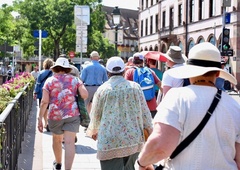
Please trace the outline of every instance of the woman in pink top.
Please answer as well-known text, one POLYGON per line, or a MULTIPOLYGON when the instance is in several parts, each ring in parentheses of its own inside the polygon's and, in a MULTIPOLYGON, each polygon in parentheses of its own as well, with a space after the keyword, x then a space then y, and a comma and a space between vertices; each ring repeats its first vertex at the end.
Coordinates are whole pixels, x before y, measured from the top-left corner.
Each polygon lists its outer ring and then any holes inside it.
POLYGON ((53 139, 53 149, 55 157, 55 160, 53 164, 53 169, 61 169, 62 159, 62 141, 64 136, 65 152, 65 169, 71 169, 75 153, 75 149, 74 142, 76 133, 79 132, 80 119, 79 116, 80 115, 77 104, 75 100, 76 95, 78 90, 84 100, 88 97, 88 93, 83 83, 80 79, 73 76, 67 73, 71 73, 71 68, 68 60, 65 58, 59 57, 54 65, 51 68, 54 74, 53 76, 47 79, 43 87, 43 94, 40 107, 38 122, 38 128, 40 132, 43 132, 43 125, 42 121, 43 115, 49 104, 48 117, 48 122, 49 128, 52 133, 53 139))

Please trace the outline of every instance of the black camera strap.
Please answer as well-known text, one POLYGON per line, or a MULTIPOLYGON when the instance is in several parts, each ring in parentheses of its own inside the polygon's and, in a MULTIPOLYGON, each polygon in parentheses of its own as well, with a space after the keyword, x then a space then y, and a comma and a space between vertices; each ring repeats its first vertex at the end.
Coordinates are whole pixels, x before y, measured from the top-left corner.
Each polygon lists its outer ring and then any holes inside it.
MULTIPOLYGON (((197 136, 202 130, 210 118, 217 105, 221 98, 221 94, 222 92, 219 88, 208 110, 206 114, 198 126, 194 129, 192 133, 187 136, 177 147, 173 152, 170 157, 170 159, 172 159, 174 158, 190 144, 197 136)), ((155 170, 160 170, 164 168, 164 166, 163 165, 159 165, 155 170)))
POLYGON ((219 88, 208 110, 206 114, 200 123, 194 130, 191 134, 186 137, 177 147, 173 152, 170 157, 170 159, 172 159, 174 158, 183 150, 193 141, 202 130, 210 118, 217 105, 221 98, 221 94, 222 92, 219 88))

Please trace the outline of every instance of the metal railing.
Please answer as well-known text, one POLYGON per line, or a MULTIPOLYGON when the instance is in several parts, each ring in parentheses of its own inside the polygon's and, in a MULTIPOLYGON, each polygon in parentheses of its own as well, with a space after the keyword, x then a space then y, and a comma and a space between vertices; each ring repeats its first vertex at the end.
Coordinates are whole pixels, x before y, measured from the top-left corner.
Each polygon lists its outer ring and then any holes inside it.
POLYGON ((29 116, 33 100, 33 86, 30 90, 29 88, 29 84, 27 84, 24 88, 24 92, 22 92, 18 93, 16 97, 10 102, 6 108, 0 115, 0 145, 1 143, 0 152, 0 170, 17 170, 18 158, 18 157, 21 152, 21 144, 24 139, 24 133, 26 130, 27 123, 29 116))

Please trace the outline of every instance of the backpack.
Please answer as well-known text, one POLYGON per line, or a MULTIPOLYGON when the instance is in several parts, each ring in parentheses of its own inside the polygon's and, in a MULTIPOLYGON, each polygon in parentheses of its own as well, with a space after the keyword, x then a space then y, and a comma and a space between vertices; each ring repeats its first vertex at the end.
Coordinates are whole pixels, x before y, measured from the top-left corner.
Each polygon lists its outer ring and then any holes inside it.
POLYGON ((141 89, 142 89, 146 100, 148 101, 154 98, 155 97, 155 93, 154 84, 155 84, 153 75, 149 68, 145 67, 141 67, 143 68, 136 68, 136 70, 134 72, 133 77, 133 81, 138 83, 141 87, 141 89))

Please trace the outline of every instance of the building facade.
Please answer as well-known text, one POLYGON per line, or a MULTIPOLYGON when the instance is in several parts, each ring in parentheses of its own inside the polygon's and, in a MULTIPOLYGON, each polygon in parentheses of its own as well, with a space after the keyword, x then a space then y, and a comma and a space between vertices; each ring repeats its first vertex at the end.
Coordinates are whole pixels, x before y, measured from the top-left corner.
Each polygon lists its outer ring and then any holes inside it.
POLYGON ((224 56, 232 74, 237 78, 238 82, 237 88, 240 89, 240 45, 238 40, 240 37, 239 30, 240 28, 238 23, 240 19, 239 13, 240 9, 240 1, 230 1, 230 7, 224 7, 222 1, 214 0, 139 0, 139 51, 148 50, 166 52, 170 45, 176 45, 181 47, 183 53, 187 56, 190 49, 196 44, 203 42, 210 42, 215 45, 220 49, 221 47, 223 27, 230 29, 230 45, 233 50, 233 56, 224 56), (224 12, 230 15, 230 20, 225 24, 225 17, 223 17, 224 12))
POLYGON ((101 11, 104 11, 106 15, 106 20, 104 37, 108 38, 110 43, 114 44, 117 43, 117 48, 120 53, 119 56, 126 60, 136 52, 138 51, 138 11, 136 10, 125 9, 119 8, 120 10, 121 15, 120 20, 120 24, 118 25, 117 36, 117 42, 115 39, 115 32, 116 34, 115 26, 117 26, 113 23, 113 19, 112 14, 114 8, 112 7, 103 6, 101 11))

